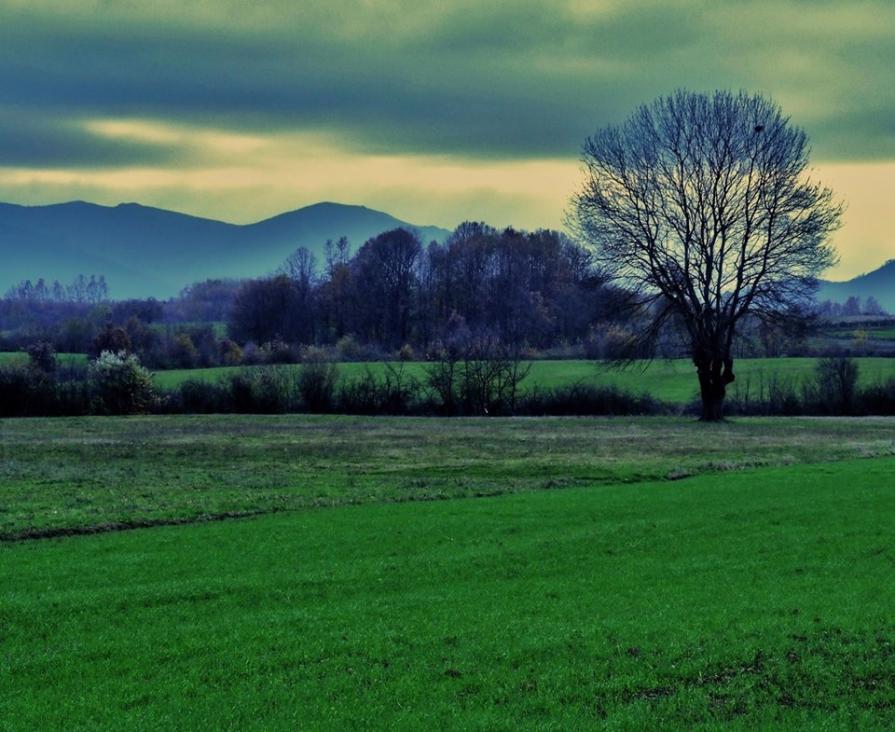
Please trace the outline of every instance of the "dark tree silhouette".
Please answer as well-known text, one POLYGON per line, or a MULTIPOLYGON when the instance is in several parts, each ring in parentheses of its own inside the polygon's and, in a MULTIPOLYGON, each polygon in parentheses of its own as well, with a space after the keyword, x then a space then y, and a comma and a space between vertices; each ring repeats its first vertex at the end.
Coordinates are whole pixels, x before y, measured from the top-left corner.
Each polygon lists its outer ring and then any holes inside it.
POLYGON ((357 305, 355 309, 358 331, 366 336, 390 347, 398 347, 407 342, 410 335, 412 312, 417 285, 417 270, 423 247, 415 233, 399 228, 379 235, 367 241, 358 251, 352 262, 352 271, 357 305))
POLYGON ((836 262, 835 252, 826 239, 838 225, 842 208, 834 202, 831 191, 808 178, 808 142, 804 131, 790 124, 777 105, 761 96, 719 91, 709 95, 680 91, 641 107, 623 125, 607 127, 585 141, 582 157, 586 175, 583 188, 573 197, 568 221, 582 239, 593 245, 596 261, 606 275, 636 294, 645 325, 639 340, 655 339, 665 323, 674 318, 685 329, 700 386, 703 420, 721 420, 726 387, 734 380, 732 345, 739 328, 748 314, 766 322, 797 316, 812 296, 818 274, 836 262))
POLYGON ((254 341, 261 344, 283 340, 293 342, 297 332, 304 330, 309 314, 302 310, 299 294, 294 282, 284 275, 280 275, 267 279, 246 281, 236 295, 228 322, 228 330, 231 337, 240 342, 254 341))

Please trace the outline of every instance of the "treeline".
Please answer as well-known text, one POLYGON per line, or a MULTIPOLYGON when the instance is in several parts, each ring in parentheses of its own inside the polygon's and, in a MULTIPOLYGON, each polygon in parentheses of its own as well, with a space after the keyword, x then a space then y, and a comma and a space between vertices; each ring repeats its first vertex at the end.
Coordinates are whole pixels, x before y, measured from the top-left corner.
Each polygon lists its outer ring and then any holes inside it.
POLYGON ((606 284, 594 269, 589 252, 554 230, 526 233, 471 223, 460 225, 446 243, 424 246, 414 233, 399 228, 369 240, 353 253, 347 239, 327 243, 324 261, 318 263, 307 249, 298 249, 274 275, 239 282, 210 280, 187 287, 178 298, 163 303, 152 299, 103 302, 34 297, 31 289, 19 287, 0 302, 0 350, 22 350, 35 342, 48 342, 58 351, 97 354, 104 350, 123 350, 137 354, 143 364, 155 369, 298 362, 303 346, 322 346, 336 360, 426 359, 449 337, 494 338, 532 356, 607 358, 617 356, 633 326, 621 312, 625 299, 622 291, 606 284))
MULTIPOLYGON (((627 293, 607 282, 595 268, 589 251, 556 231, 499 231, 483 224, 465 223, 443 244, 424 245, 414 233, 399 228, 372 238, 353 253, 347 239, 327 243, 320 263, 307 249, 297 249, 274 275, 249 280, 209 280, 186 287, 177 298, 162 302, 152 299, 108 302, 105 278, 80 276, 69 286, 23 283, 0 298, 0 351, 20 351, 35 343, 49 343, 56 351, 86 353, 94 357, 105 350, 133 353, 150 369, 297 363, 308 345, 325 349, 328 359, 341 361, 430 360, 449 341, 492 339, 528 358, 577 358, 600 359, 685 356, 688 345, 684 330, 672 320, 649 349, 631 350, 632 337, 642 329, 641 319, 650 314, 631 312, 627 293)), ((743 321, 735 357, 790 355, 891 355, 893 344, 884 340, 814 337, 808 320, 798 330, 773 328, 762 322, 743 321)), ((819 312, 874 312, 880 307, 870 298, 863 302, 853 299, 841 307, 822 303, 819 312)))
POLYGON ((63 298, 46 300, 22 296, 27 291, 17 287, 0 300, 0 351, 24 351, 33 344, 48 343, 58 352, 86 353, 94 357, 104 350, 123 350, 136 354, 143 364, 155 369, 226 365, 241 362, 241 349, 236 349, 240 359, 234 361, 225 341, 224 324, 241 283, 233 281, 208 281, 187 287, 178 298, 162 302, 151 298, 94 302, 63 298))
POLYGON ((274 343, 334 345, 347 336, 364 345, 373 344, 387 352, 408 346, 422 353, 439 342, 451 322, 461 321, 472 333, 493 335, 503 342, 542 350, 563 343, 582 343, 596 325, 618 317, 621 292, 605 284, 594 269, 589 252, 556 231, 525 233, 509 229, 498 231, 483 224, 467 223, 458 227, 446 243, 424 246, 414 233, 402 229, 386 232, 366 242, 353 256, 346 240, 328 244, 325 260, 320 267, 308 250, 299 249, 276 276, 246 282, 237 293, 228 322, 229 335, 240 345, 274 343))
POLYGON ((844 303, 825 300, 819 303, 816 308, 816 313, 820 316, 830 318, 867 316, 878 317, 888 315, 886 311, 880 304, 875 297, 869 296, 863 300, 856 296, 849 296, 844 303))
POLYGON ((43 303, 78 303, 97 304, 108 299, 108 286, 104 276, 92 274, 88 277, 80 273, 71 283, 64 285, 57 280, 48 284, 42 277, 35 281, 25 280, 10 288, 5 295, 5 299, 22 302, 43 303))

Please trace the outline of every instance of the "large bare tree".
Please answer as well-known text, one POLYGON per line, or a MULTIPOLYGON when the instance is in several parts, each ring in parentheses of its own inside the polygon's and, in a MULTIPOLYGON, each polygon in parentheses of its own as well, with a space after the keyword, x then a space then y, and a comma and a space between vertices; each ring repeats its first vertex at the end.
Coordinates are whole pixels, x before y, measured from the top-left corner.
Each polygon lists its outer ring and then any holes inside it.
POLYGON ((790 318, 802 310, 811 297, 818 275, 837 260, 827 236, 838 226, 841 208, 833 199, 832 192, 808 177, 808 137, 785 117, 778 106, 763 96, 719 91, 709 95, 680 91, 639 108, 625 123, 600 130, 583 144, 584 185, 573 197, 568 219, 580 237, 593 246, 599 267, 632 293, 645 323, 640 340, 654 338, 668 321, 676 320, 685 328, 698 377, 705 420, 721 420, 726 387, 734 380, 732 344, 747 315, 768 321, 790 318))

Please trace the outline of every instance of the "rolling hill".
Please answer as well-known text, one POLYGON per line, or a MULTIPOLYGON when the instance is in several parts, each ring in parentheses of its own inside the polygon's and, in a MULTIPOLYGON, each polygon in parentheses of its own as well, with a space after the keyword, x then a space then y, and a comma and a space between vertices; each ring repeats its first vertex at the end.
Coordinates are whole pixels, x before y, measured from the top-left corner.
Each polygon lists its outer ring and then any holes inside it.
POLYGON ((110 207, 80 201, 44 206, 26 206, 0 203, 0 293, 23 279, 69 282, 79 274, 103 274, 109 283, 111 297, 170 297, 190 283, 212 277, 253 277, 274 271, 295 248, 306 245, 321 261, 326 240, 347 236, 355 249, 370 237, 397 227, 415 228, 424 242, 444 240, 449 232, 438 227, 416 226, 367 207, 322 202, 248 225, 238 225, 130 203, 110 207))
POLYGON ((863 300, 870 296, 875 297, 882 307, 890 313, 895 313, 895 259, 891 259, 880 268, 847 281, 841 282, 822 281, 817 296, 818 301, 830 300, 836 302, 844 303, 850 296, 856 296, 863 300))

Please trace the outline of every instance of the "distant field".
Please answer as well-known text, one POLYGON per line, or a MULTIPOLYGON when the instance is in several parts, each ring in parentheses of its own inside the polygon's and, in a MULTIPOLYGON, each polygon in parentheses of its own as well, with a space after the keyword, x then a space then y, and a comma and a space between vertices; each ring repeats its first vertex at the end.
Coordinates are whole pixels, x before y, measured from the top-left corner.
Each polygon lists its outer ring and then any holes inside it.
MULTIPOLYGON (((0 365, 19 362, 26 362, 28 358, 27 354, 23 352, 6 352, 0 351, 0 365)), ((87 358, 86 354, 74 353, 59 353, 56 358, 62 363, 87 363, 87 358)))
MULTIPOLYGON (((635 393, 647 392, 657 398, 674 403, 688 402, 697 396, 698 390, 695 371, 691 362, 686 359, 657 360, 650 363, 621 370, 599 362, 576 360, 548 361, 534 361, 529 375, 522 388, 550 388, 581 383, 589 384, 614 385, 635 393)), ((748 382, 753 391, 761 381, 775 376, 784 379, 799 380, 812 376, 817 360, 813 358, 767 358, 763 359, 744 359, 736 362, 737 387, 745 387, 748 382)), ((171 389, 186 379, 195 378, 213 380, 237 371, 239 366, 205 369, 160 371, 154 376, 159 387, 171 389)), ((882 379, 895 378, 895 358, 860 358, 860 379, 865 385, 882 379)), ((344 379, 357 378, 369 367, 375 373, 383 370, 383 364, 375 363, 347 363, 339 365, 340 376, 344 379)), ((422 380, 425 375, 425 363, 415 362, 406 365, 407 374, 422 380)), ((281 366, 286 369, 300 368, 295 366, 281 366)))
POLYGON ((151 330, 159 333, 163 333, 169 330, 173 332, 186 328, 200 328, 211 327, 216 338, 221 339, 227 337, 227 323, 223 321, 184 321, 173 323, 153 323, 149 326, 151 330))
POLYGON ((835 338, 842 339, 856 339, 861 337, 878 340, 895 340, 895 328, 891 327, 881 328, 837 328, 827 331, 827 334, 835 338))
POLYGON ((895 558, 890 539, 895 513, 895 419, 744 419, 717 426, 672 419, 373 419, 291 417, 167 417, 0 421, 0 501, 5 531, 54 526, 76 529, 112 521, 190 519, 257 509, 270 516, 0 544, 0 727, 12 729, 719 729, 892 729, 895 725, 895 558))

